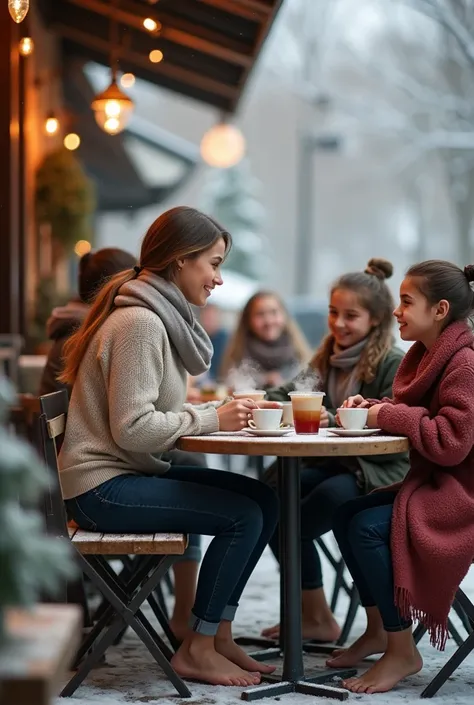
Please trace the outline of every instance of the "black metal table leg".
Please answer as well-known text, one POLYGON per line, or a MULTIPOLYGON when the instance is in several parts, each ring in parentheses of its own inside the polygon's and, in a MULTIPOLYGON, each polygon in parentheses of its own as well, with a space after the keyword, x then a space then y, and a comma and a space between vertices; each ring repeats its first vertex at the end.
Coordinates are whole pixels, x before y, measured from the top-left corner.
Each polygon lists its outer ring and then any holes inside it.
MULTIPOLYGON (((333 669, 305 678, 302 647, 301 598, 301 519, 300 496, 300 464, 298 458, 278 458, 278 465, 281 508, 282 545, 281 570, 283 613, 280 626, 284 643, 283 658, 284 656, 282 681, 254 687, 246 690, 242 694, 242 699, 251 701, 294 692, 346 701, 349 695, 347 690, 322 684, 337 678, 347 678, 356 674, 356 669, 348 669, 341 671, 333 669)), ((265 681, 276 681, 273 676, 265 676, 265 681)))

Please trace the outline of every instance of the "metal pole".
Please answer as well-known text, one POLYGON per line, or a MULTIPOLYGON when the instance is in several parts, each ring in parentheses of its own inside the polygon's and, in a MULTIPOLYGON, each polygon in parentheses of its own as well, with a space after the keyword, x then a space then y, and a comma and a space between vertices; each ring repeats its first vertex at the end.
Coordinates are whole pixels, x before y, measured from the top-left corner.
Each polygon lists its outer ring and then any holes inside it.
POLYGON ((283 680, 292 683, 296 683, 304 678, 304 670, 302 652, 302 616, 301 593, 301 518, 300 495, 300 460, 296 457, 280 459, 281 484, 283 492, 281 500, 285 505, 285 524, 283 528, 284 560, 281 567, 284 572, 282 576, 285 587, 283 596, 285 601, 283 633, 285 645, 283 669, 283 680))
POLYGON ((312 238, 313 204, 312 200, 313 190, 313 153, 315 149, 314 140, 304 133, 300 133, 298 146, 297 203, 297 216, 296 259, 295 285, 296 294, 301 295, 309 294, 311 288, 310 283, 312 268, 312 238))

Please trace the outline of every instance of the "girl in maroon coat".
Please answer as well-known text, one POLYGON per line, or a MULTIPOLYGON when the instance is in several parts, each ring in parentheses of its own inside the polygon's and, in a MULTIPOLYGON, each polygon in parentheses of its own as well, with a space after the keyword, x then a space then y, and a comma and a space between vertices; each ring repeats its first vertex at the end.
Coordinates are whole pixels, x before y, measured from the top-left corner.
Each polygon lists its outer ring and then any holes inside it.
POLYGON ((346 503, 336 514, 334 533, 367 613, 367 631, 349 649, 336 651, 328 662, 331 667, 353 666, 370 654, 384 653, 379 661, 360 677, 344 681, 345 688, 357 693, 371 693, 388 691, 402 679, 421 670, 422 660, 412 638, 412 618, 421 621, 430 631, 432 644, 443 649, 447 638, 447 619, 456 591, 474 559, 474 336, 466 321, 474 311, 474 265, 462 270, 448 262, 432 260, 410 267, 400 289, 400 304, 394 312, 403 340, 415 342, 401 363, 393 384, 393 399, 367 400, 359 396, 348 398, 345 405, 368 407, 368 426, 408 437, 411 445, 410 460, 411 468, 403 482, 346 503))

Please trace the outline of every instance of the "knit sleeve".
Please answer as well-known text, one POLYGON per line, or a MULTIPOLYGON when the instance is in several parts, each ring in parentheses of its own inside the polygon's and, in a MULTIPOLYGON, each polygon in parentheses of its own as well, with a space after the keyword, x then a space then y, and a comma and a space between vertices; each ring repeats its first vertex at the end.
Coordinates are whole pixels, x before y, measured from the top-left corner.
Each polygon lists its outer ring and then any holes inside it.
POLYGON ((380 409, 377 422, 382 429, 388 432, 407 436, 413 448, 426 458, 439 465, 448 467, 455 466, 462 462, 470 452, 474 444, 474 375, 474 367, 467 365, 461 365, 447 372, 439 385, 439 410, 435 417, 430 417, 428 409, 421 407, 413 407, 401 404, 386 405, 380 409))
POLYGON ((163 363, 159 342, 136 338, 132 340, 124 334, 123 339, 115 344, 108 360, 107 370, 109 395, 108 400, 110 430, 116 444, 127 451, 145 453, 157 453, 171 449, 182 435, 196 435, 217 431, 219 427, 217 413, 214 407, 199 409, 188 404, 180 412, 156 411, 155 403, 160 400, 160 393, 164 376, 163 363))

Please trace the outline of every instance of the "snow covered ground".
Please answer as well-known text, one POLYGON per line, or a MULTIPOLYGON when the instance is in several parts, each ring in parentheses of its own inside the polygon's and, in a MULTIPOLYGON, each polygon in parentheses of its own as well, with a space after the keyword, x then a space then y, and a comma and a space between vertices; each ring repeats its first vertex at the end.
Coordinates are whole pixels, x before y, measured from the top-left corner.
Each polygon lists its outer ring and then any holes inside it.
MULTIPOLYGON (((191 683, 192 699, 182 700, 175 695, 175 691, 163 677, 159 669, 135 635, 129 630, 122 644, 108 652, 107 665, 95 670, 71 698, 57 700, 56 705, 144 705, 175 705, 179 702, 200 705, 236 705, 240 700, 241 689, 210 686, 191 683)), ((236 634, 258 635, 263 627, 274 623, 278 620, 279 603, 278 574, 273 556, 268 549, 264 554, 243 596, 235 627, 236 634)), ((394 705, 418 702, 421 691, 455 648, 451 640, 445 652, 441 653, 431 648, 426 636, 419 645, 425 661, 425 667, 421 673, 411 678, 390 693, 373 695, 350 695, 349 700, 356 701, 361 705, 370 702, 376 705, 394 705)), ((474 700, 474 656, 471 655, 439 692, 435 699, 454 705, 471 705, 474 700)), ((305 705, 315 701, 311 696, 291 694, 277 699, 292 705, 305 705)), ((364 612, 360 609, 351 639, 364 630, 364 612)), ((463 584, 467 592, 474 598, 474 569, 463 584)), ((323 667, 323 658, 310 656, 306 661, 308 668, 323 667)), ((341 598, 337 615, 341 622, 345 614, 347 602, 341 598)), ((333 572, 326 566, 326 583, 331 590, 333 578, 333 572)))

